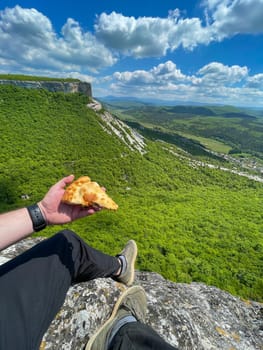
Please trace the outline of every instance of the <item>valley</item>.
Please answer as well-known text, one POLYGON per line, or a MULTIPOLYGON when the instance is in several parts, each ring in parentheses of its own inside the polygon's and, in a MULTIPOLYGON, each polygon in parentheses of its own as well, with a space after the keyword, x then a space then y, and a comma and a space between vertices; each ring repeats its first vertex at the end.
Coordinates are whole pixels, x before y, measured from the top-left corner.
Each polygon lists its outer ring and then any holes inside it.
MULTIPOLYGON (((120 100, 116 99, 109 102, 104 102, 105 106, 115 115, 140 131, 157 139, 161 136, 163 140, 171 140, 171 137, 178 138, 182 137, 176 144, 190 154, 193 154, 189 145, 202 147, 208 154, 194 154, 204 159, 209 158, 208 153, 222 159, 226 163, 222 170, 230 168, 232 172, 255 179, 257 181, 262 181, 263 177, 263 119, 262 112, 251 110, 241 110, 235 107, 227 106, 207 106, 203 107, 187 106, 160 106, 145 104, 143 102, 135 104, 128 101, 120 100), (184 139, 188 140, 188 145, 185 145, 184 139)), ((207 164, 211 167, 215 166, 207 164)))
MULTIPOLYGON (((204 145, 200 140, 191 140, 185 136, 193 133, 190 124, 195 123, 192 115, 183 128, 182 118, 178 123, 181 134, 175 133, 175 127, 168 128, 169 119, 166 126, 161 119, 154 125, 148 114, 144 121, 118 114, 118 118, 114 117, 117 113, 103 103, 101 109, 91 108, 92 101, 82 94, 51 93, 45 90, 32 90, 2 85, 0 89, 0 212, 28 205, 39 200, 51 185, 67 174, 73 173, 77 176, 88 175, 106 188, 108 193, 120 205, 117 212, 104 211, 68 225, 94 247, 110 253, 118 251, 128 239, 135 239, 139 249, 137 268, 142 271, 155 271, 171 281, 187 283, 197 281, 212 285, 244 298, 262 301, 263 279, 263 216, 262 212, 263 194, 263 183, 235 173, 232 162, 204 145)), ((260 144, 260 135, 256 134, 254 143, 243 141, 246 146, 241 153, 225 154, 229 157, 261 161, 260 144)), ((249 135, 260 131, 260 122, 251 119, 251 123, 245 123, 249 135)), ((39 234, 49 237, 61 228, 57 226, 48 228, 39 234)), ((215 140, 229 146, 235 151, 237 134, 231 144, 219 138, 215 140)), ((239 123, 231 118, 230 122, 240 131, 239 123)), ((254 169, 247 169, 247 174, 254 174, 254 169)), ((203 137, 212 140, 203 130, 203 137)), ((237 171, 242 171, 236 163, 237 171)), ((201 133, 194 133, 199 138, 201 133)))

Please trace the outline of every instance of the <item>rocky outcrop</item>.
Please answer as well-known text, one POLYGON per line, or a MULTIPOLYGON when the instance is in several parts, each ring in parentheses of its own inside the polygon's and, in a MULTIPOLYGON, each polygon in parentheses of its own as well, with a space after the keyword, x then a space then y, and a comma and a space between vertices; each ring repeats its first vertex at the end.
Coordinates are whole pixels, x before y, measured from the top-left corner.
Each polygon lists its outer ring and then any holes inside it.
POLYGON ((43 80, 43 81, 39 80, 39 81, 14 80, 10 80, 6 79, 7 80, 0 80, 0 84, 3 85, 11 85, 32 89, 45 89, 51 92, 55 92, 74 93, 76 92, 81 93, 89 97, 92 97, 92 93, 91 84, 86 82, 76 81, 51 81, 47 80, 47 81, 43 80))
POLYGON ((142 154, 146 154, 146 147, 143 136, 141 135, 135 130, 131 128, 125 123, 120 120, 107 111, 103 110, 102 105, 96 100, 92 99, 91 103, 87 104, 87 107, 93 109, 97 114, 103 123, 100 124, 104 131, 111 135, 116 135, 130 150, 139 152, 142 154))
MULTIPOLYGON (((157 332, 171 344, 182 350, 263 350, 263 305, 255 302, 242 300, 214 287, 198 283, 185 284, 181 283, 174 283, 166 280, 156 273, 137 271, 135 283, 144 287, 148 300, 148 308, 147 323, 153 327, 157 332)), ((43 340, 41 349, 53 350, 58 349, 71 350, 83 349, 83 346, 94 332, 109 316, 113 306, 124 287, 110 279, 98 279, 93 281, 79 284, 70 288, 65 303, 45 335, 43 340)), ((0 258, 2 262, 20 253, 42 239, 27 239, 0 253, 0 258)))

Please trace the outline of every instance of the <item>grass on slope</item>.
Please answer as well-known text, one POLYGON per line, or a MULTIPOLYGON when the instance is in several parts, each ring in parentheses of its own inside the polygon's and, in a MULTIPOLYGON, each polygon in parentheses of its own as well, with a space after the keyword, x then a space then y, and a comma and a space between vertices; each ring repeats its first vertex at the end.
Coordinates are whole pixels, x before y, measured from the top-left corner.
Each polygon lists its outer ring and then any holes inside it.
POLYGON ((199 142, 206 148, 214 152, 226 154, 230 153, 229 152, 232 148, 226 144, 222 142, 209 138, 202 137, 200 136, 196 136, 191 134, 180 132, 177 133, 187 138, 195 140, 199 142))
MULTIPOLYGON (((132 152, 117 138, 103 131, 98 116, 86 107, 86 97, 79 95, 69 95, 16 88, 9 86, 0 86, 0 153, 0 210, 4 211, 39 200, 45 193, 49 186, 66 174, 87 175, 106 187, 108 192, 119 205, 118 212, 103 211, 93 216, 66 225, 80 234, 84 239, 95 247, 111 254, 118 253, 126 241, 132 238, 137 241, 139 248, 137 268, 145 270, 155 271, 172 280, 181 282, 200 281, 217 286, 234 294, 257 300, 263 300, 263 267, 262 216, 263 186, 258 183, 214 169, 193 166, 175 157, 171 151, 176 151, 176 147, 163 142, 147 142, 148 153, 143 156, 136 152, 132 152), (31 198, 25 201, 21 199, 21 194, 28 194, 31 198)), ((40 233, 49 237, 61 227, 50 227, 40 233)))
POLYGON ((79 79, 69 78, 56 78, 40 76, 23 75, 9 74, 0 74, 0 79, 7 80, 29 81, 52 81, 71 82, 77 82, 81 81, 79 79))

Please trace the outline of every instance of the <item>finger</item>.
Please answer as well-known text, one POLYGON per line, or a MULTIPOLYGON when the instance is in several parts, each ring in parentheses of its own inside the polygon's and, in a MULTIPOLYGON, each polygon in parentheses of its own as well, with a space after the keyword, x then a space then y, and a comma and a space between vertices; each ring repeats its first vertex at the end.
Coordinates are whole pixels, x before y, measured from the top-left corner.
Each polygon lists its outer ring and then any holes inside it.
POLYGON ((74 179, 74 175, 70 175, 68 176, 67 176, 63 178, 59 181, 57 182, 59 183, 55 184, 61 188, 63 188, 67 185, 71 183, 74 179))
POLYGON ((72 174, 64 178, 65 183, 67 184, 71 183, 74 179, 74 175, 72 174))
POLYGON ((97 211, 93 208, 89 208, 87 211, 88 215, 91 215, 95 213, 97 211))
POLYGON ((81 208, 78 212, 77 217, 80 218, 91 215, 95 213, 100 210, 101 209, 99 209, 92 207, 87 207, 85 208, 81 208))

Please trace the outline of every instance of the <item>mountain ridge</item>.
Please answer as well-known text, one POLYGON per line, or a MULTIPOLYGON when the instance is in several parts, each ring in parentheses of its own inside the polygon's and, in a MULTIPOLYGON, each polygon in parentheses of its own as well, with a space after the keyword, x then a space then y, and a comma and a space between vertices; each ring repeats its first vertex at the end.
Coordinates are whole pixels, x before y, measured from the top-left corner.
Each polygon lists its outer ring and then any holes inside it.
POLYGON ((263 116, 263 108, 244 107, 231 105, 225 105, 224 103, 220 104, 216 104, 200 102, 186 101, 174 100, 170 101, 155 99, 147 99, 141 98, 131 97, 109 96, 111 95, 107 96, 94 97, 102 103, 108 104, 108 105, 112 104, 116 106, 116 105, 120 104, 135 105, 149 106, 176 107, 201 107, 222 110, 226 109, 232 111, 240 112, 249 114, 250 112, 254 116, 263 116))

